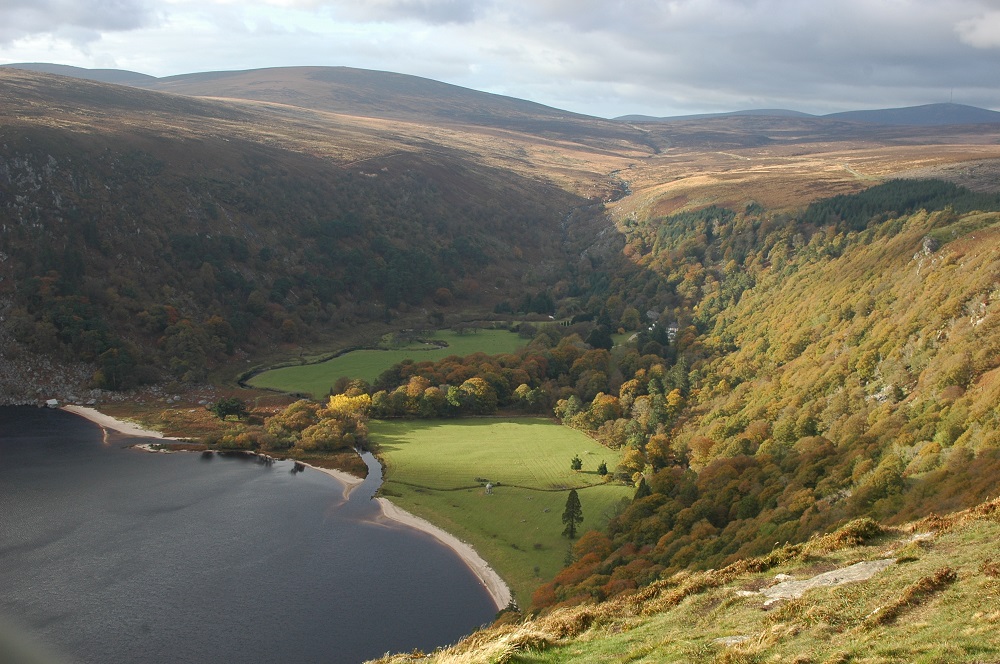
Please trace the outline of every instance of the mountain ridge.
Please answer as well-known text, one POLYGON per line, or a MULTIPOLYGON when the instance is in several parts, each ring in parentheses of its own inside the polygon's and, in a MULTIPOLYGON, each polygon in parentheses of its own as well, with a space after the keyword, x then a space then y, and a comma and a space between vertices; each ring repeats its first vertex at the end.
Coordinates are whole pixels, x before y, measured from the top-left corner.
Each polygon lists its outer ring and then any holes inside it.
POLYGON ((967 105, 951 103, 937 103, 905 107, 846 111, 819 115, 784 109, 750 109, 741 111, 660 117, 640 115, 628 115, 615 118, 620 121, 640 123, 669 123, 679 121, 742 117, 801 118, 831 121, 853 122, 863 124, 891 126, 936 126, 990 124, 1000 124, 1000 112, 967 105))
POLYGON ((108 71, 34 64, 26 65, 13 64, 0 66, 123 85, 197 98, 226 98, 281 104, 332 113, 395 120, 481 126, 546 135, 560 139, 580 141, 633 141, 637 134, 622 123, 575 113, 512 97, 479 91, 426 78, 398 73, 342 67, 305 66, 191 73, 158 78, 123 71, 119 77, 108 71))
POLYGON ((983 124, 1000 124, 1000 112, 957 103, 937 103, 900 107, 845 111, 826 114, 813 114, 790 109, 756 109, 659 117, 639 114, 628 114, 608 119, 576 113, 511 96, 485 92, 414 75, 341 66, 295 66, 197 72, 159 77, 126 70, 85 68, 47 63, 8 63, 1 66, 193 96, 229 97, 298 105, 307 102, 305 107, 341 113, 356 113, 363 107, 378 117, 409 119, 430 115, 441 120, 516 126, 522 129, 530 129, 529 119, 538 128, 544 128, 544 124, 589 122, 608 123, 654 123, 752 116, 779 118, 804 118, 892 126, 937 126, 983 124), (328 83, 330 89, 310 94, 290 90, 286 85, 297 76, 303 81, 328 83), (421 108, 390 107, 389 100, 398 105, 408 96, 423 100, 426 104, 421 108), (425 100, 435 96, 448 102, 428 109, 425 100), (349 90, 345 101, 319 92, 334 92, 342 95, 349 90))

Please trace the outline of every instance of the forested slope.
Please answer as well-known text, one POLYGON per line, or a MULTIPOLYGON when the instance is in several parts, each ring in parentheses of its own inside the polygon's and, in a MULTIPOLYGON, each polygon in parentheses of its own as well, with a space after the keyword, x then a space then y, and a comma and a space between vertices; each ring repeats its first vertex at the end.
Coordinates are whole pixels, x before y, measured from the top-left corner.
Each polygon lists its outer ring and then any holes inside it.
POLYGON ((613 598, 683 569, 718 568, 742 557, 765 554, 777 544, 800 542, 857 517, 873 516, 890 523, 974 504, 989 497, 1000 469, 999 399, 1000 199, 936 181, 893 181, 856 194, 817 202, 793 214, 773 214, 753 204, 740 212, 716 207, 625 225, 631 266, 611 261, 590 272, 584 296, 555 298, 561 309, 581 308, 569 325, 543 327, 526 348, 511 355, 405 363, 385 373, 371 389, 375 417, 436 417, 510 409, 528 412, 552 410, 565 424, 587 431, 609 446, 626 449, 613 478, 636 484, 636 496, 611 522, 608 532, 587 534, 576 547, 578 559, 534 594, 535 608, 613 598), (612 347, 611 331, 624 330, 624 342, 612 347))
MULTIPOLYGON (((862 194, 820 203, 769 232, 755 214, 715 210, 654 225, 656 239, 641 260, 675 284, 666 297, 682 324, 663 364, 639 369, 618 388, 616 408, 622 415, 595 427, 593 403, 569 422, 591 428, 611 443, 631 445, 626 471, 639 485, 637 499, 614 520, 607 535, 592 535, 579 560, 536 594, 538 605, 605 598, 681 569, 717 567, 741 557, 766 553, 777 543, 798 542, 854 517, 869 515, 892 522, 975 504, 994 493, 1000 450, 996 405, 1000 399, 1000 325, 997 310, 1000 293, 1000 213, 955 211, 975 206, 998 208, 996 200, 935 183, 891 183, 862 194), (932 192, 939 186, 950 193, 923 209, 911 194, 932 192), (737 248, 741 223, 750 239, 745 252, 737 248), (687 235, 689 240, 669 241, 669 234, 687 235), (867 224, 849 211, 863 209, 867 224), (869 209, 878 196, 882 213, 869 209)), ((601 397, 599 408, 608 413, 611 397, 601 397)), ((633 235, 639 243, 650 236, 639 229, 633 235)))
POLYGON ((3 69, 4 107, 10 119, 0 130, 0 295, 4 296, 6 331, 29 352, 94 363, 93 386, 118 389, 150 379, 204 380, 211 367, 283 342, 301 342, 367 321, 385 321, 418 307, 445 311, 454 306, 490 309, 495 299, 522 293, 529 270, 537 278, 557 278, 566 267, 563 224, 567 211, 589 202, 551 185, 487 165, 455 148, 413 149, 379 128, 343 126, 331 121, 271 115, 268 109, 234 106, 57 77, 3 69))

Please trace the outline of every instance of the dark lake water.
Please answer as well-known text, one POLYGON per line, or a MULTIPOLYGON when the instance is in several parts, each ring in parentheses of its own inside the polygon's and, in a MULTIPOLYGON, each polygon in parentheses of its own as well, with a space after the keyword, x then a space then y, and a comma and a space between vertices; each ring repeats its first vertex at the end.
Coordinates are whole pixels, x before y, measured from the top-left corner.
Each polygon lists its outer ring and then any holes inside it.
POLYGON ((235 662, 355 662, 391 651, 429 650, 452 642, 492 619, 496 609, 482 585, 460 559, 428 535, 382 520, 377 504, 370 500, 380 480, 376 472, 344 501, 342 484, 315 470, 292 474, 290 461, 265 466, 252 460, 215 457, 206 460, 198 453, 152 454, 124 447, 137 441, 113 434, 105 445, 100 427, 62 410, 0 407, 0 623, 49 647, 68 662, 216 663, 235 662))

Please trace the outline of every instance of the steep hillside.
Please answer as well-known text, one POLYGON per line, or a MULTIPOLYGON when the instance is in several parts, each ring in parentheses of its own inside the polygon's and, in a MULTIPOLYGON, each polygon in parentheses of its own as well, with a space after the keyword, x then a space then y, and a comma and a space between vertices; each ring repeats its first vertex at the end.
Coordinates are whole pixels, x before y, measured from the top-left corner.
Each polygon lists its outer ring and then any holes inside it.
POLYGON ((529 179, 480 158, 480 148, 437 142, 403 125, 388 126, 261 106, 229 104, 12 70, 0 71, 3 115, 11 119, 0 128, 0 207, 3 217, 0 249, 6 332, 31 351, 95 363, 94 385, 117 388, 160 375, 163 369, 181 380, 203 380, 212 367, 258 348, 319 338, 343 327, 405 315, 413 308, 490 307, 496 299, 522 293, 525 278, 555 280, 567 267, 565 214, 590 202, 541 179, 529 179))
POLYGON ((631 229, 633 255, 660 277, 639 273, 626 290, 625 301, 653 303, 677 322, 674 340, 639 332, 635 349, 611 359, 625 371, 624 382, 600 387, 604 393, 565 409, 564 422, 591 430, 610 444, 631 447, 619 472, 644 486, 599 541, 605 554, 577 562, 536 593, 535 603, 545 606, 613 596, 680 569, 714 567, 769 550, 777 542, 796 542, 851 518, 867 515, 894 521, 970 505, 989 497, 1000 463, 996 406, 1000 343, 997 310, 1000 269, 996 257, 1000 239, 1000 200, 942 184, 900 182, 815 204, 794 217, 778 218, 750 210, 739 214, 716 207, 631 229))
POLYGON ((493 627, 476 633, 456 645, 425 656, 420 652, 377 659, 380 664, 415 662, 462 663, 509 662, 594 662, 623 661, 649 663, 866 662, 893 664, 920 662, 993 662, 1000 656, 997 602, 1000 591, 1000 572, 994 544, 1000 533, 1000 504, 995 500, 956 514, 928 519, 889 529, 869 520, 854 521, 838 531, 801 545, 777 547, 762 557, 743 559, 718 570, 676 573, 632 594, 612 601, 561 609, 539 617, 504 616, 493 627))
MULTIPOLYGON (((623 271, 563 335, 546 329, 519 355, 467 363, 511 405, 553 404, 557 417, 624 452, 613 477, 636 486, 634 497, 611 520, 606 532, 589 532, 575 544, 573 561, 533 594, 533 609, 541 614, 520 626, 515 616, 441 655, 441 661, 576 661, 631 650, 642 661, 751 661, 798 655, 800 661, 916 661, 976 661, 974 655, 995 653, 1000 643, 976 640, 993 629, 990 620, 964 632, 968 641, 949 641, 944 635, 985 605, 979 570, 995 577, 989 544, 996 526, 996 502, 961 518, 984 521, 924 557, 930 541, 885 534, 871 519, 890 525, 925 517, 924 530, 950 523, 933 516, 994 498, 1000 465, 1000 381, 1000 198, 937 181, 892 181, 856 194, 821 200, 793 214, 774 214, 754 205, 739 211, 713 207, 625 225, 627 252, 640 270, 623 271), (804 578, 837 569, 889 558, 874 567, 914 563, 891 579, 834 593, 828 605, 786 597, 768 618, 760 609, 773 583, 760 574, 775 567, 804 578), (928 629, 921 618, 900 633, 901 650, 884 651, 881 645, 900 617, 951 588, 960 578, 967 582, 939 608, 948 627, 928 629), (637 329, 641 310, 650 323, 614 348, 602 327, 637 329), (876 548, 830 553, 873 537, 876 548), (507 372, 526 381, 514 391, 503 391, 507 372), (694 627, 706 635, 683 636, 694 627)), ((446 383, 454 363, 418 363, 399 368, 396 395, 420 379, 446 383)))

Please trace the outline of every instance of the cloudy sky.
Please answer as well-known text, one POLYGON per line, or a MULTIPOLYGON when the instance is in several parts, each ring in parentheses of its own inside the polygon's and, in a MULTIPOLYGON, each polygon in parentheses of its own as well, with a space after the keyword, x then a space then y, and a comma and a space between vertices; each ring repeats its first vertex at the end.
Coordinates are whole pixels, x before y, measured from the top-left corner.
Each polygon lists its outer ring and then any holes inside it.
POLYGON ((759 108, 786 108, 816 113, 865 108, 881 108, 950 101, 1000 110, 1000 0, 0 0, 0 62, 49 62, 95 68, 120 68, 159 76, 202 71, 302 65, 341 65, 413 74, 603 117, 635 113, 667 115, 759 108))

